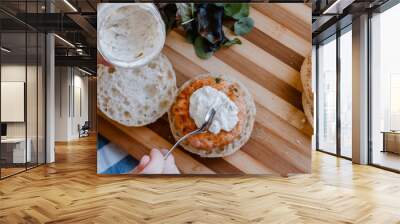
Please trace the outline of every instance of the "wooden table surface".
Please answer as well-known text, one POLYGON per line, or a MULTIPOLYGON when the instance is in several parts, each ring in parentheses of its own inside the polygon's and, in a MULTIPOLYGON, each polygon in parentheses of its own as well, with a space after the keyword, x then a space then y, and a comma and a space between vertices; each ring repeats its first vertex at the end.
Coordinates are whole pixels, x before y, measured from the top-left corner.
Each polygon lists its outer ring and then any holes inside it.
MULTIPOLYGON (((274 4, 263 3, 251 5, 250 16, 255 20, 255 28, 244 37, 240 37, 242 44, 218 51, 211 59, 203 60, 196 56, 192 45, 188 43, 179 31, 171 31, 168 35, 163 52, 170 60, 176 72, 178 87, 187 80, 201 74, 212 72, 228 75, 242 82, 252 94, 257 107, 256 120, 251 138, 241 149, 232 155, 222 158, 201 158, 180 148, 174 151, 175 160, 180 171, 185 174, 274 174, 287 175, 293 173, 299 173, 310 172, 311 156, 311 142, 312 128, 307 122, 302 107, 301 98, 302 88, 299 72, 303 60, 311 51, 311 8, 305 5, 297 4, 274 4)), ((120 125, 104 116, 99 111, 98 122, 99 133, 121 147, 135 157, 139 159, 152 148, 169 148, 175 141, 170 132, 167 115, 161 118, 156 122, 145 127, 127 127, 120 125)), ((226 30, 226 36, 232 37, 231 31, 226 30)))
POLYGON ((324 153, 313 151, 312 174, 295 175, 288 178, 278 177, 251 177, 215 178, 205 177, 165 178, 133 177, 128 175, 96 175, 96 139, 92 136, 74 141, 55 144, 56 163, 47 164, 12 177, 0 181, 0 224, 30 223, 65 224, 93 223, 100 224, 129 223, 154 224, 290 224, 400 224, 400 175, 373 167, 355 164, 348 160, 335 157, 324 153))

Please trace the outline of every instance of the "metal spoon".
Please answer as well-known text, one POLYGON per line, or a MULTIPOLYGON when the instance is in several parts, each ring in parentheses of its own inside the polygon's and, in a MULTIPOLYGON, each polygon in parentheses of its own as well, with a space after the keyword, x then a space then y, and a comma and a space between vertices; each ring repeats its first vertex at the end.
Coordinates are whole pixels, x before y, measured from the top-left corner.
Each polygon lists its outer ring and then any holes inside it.
POLYGON ((209 130, 208 129, 212 123, 213 120, 216 113, 216 110, 213 108, 211 108, 207 113, 205 117, 205 120, 203 124, 200 128, 185 135, 181 138, 175 143, 164 157, 164 160, 166 160, 173 150, 183 141, 187 138, 193 135, 200 134, 200 133, 204 133, 209 130))

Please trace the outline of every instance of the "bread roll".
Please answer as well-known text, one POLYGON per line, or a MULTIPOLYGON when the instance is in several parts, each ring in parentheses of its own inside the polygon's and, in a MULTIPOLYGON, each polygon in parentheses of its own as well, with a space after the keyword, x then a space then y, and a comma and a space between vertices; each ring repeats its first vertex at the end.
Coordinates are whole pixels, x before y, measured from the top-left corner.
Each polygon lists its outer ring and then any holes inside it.
POLYGON ((115 67, 109 67, 99 64, 98 69, 97 93, 98 107, 100 111, 113 120, 126 126, 143 126, 155 121, 168 111, 175 98, 177 90, 175 73, 167 57, 162 54, 148 64, 139 68, 131 69, 115 67))
POLYGON ((177 98, 168 113, 169 117, 170 127, 173 135, 176 140, 180 139, 184 135, 197 128, 193 120, 190 116, 188 110, 190 97, 193 92, 198 89, 205 86, 210 86, 224 92, 236 105, 239 109, 238 119, 238 123, 234 129, 229 132, 223 131, 217 134, 213 134, 209 132, 193 136, 180 144, 184 149, 202 157, 221 157, 230 155, 237 151, 247 142, 251 135, 255 119, 256 109, 255 104, 251 95, 245 87, 240 83, 222 75, 207 74, 198 76, 193 79, 188 81, 181 86, 177 95, 177 98))
POLYGON ((302 96, 302 103, 304 110, 304 112, 308 122, 310 123, 313 128, 314 126, 313 112, 313 105, 307 98, 305 93, 303 93, 302 96))
POLYGON ((304 111, 306 116, 309 123, 313 126, 313 116, 314 104, 312 88, 312 64, 311 55, 310 55, 305 58, 305 59, 301 67, 300 73, 301 77, 302 87, 303 85, 302 102, 304 111))

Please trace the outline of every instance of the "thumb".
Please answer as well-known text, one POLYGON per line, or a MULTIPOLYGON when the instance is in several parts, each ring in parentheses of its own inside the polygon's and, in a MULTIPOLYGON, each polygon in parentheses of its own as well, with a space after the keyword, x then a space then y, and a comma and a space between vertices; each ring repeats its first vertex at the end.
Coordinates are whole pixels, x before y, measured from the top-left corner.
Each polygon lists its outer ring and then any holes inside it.
POLYGON ((164 165, 164 161, 163 156, 159 150, 157 149, 152 149, 150 153, 150 160, 142 171, 141 174, 162 174, 163 169, 164 165))
POLYGON ((137 167, 139 171, 142 171, 146 166, 150 160, 150 157, 148 155, 144 155, 141 159, 137 167))
POLYGON ((100 53, 97 53, 97 64, 102 64, 106 66, 113 67, 110 63, 105 60, 100 53))

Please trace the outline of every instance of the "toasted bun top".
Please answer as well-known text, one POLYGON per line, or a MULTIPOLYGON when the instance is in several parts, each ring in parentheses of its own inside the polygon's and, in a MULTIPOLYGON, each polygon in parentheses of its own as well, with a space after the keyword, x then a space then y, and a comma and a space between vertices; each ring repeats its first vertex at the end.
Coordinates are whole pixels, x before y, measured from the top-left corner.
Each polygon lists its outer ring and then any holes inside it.
POLYGON ((98 74, 97 89, 97 101, 98 107, 105 115, 121 124, 128 126, 143 126, 155 121, 165 113, 169 109, 175 98, 177 90, 175 73, 167 57, 161 54, 158 57, 148 64, 140 68, 130 69, 115 67, 110 67, 99 64, 97 70, 98 74))

